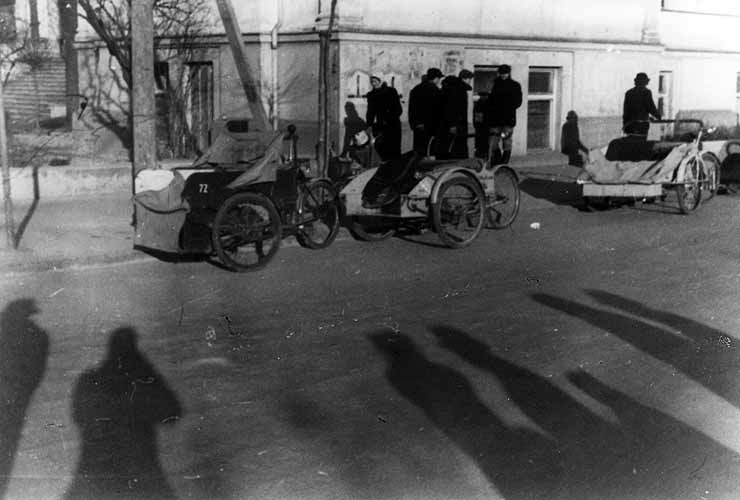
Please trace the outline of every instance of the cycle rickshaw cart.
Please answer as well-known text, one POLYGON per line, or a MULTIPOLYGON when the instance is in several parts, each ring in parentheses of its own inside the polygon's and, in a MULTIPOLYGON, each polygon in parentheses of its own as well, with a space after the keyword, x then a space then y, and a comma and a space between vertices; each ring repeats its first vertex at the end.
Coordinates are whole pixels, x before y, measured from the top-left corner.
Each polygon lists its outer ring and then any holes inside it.
POLYGON ((230 270, 241 272, 260 269, 274 257, 285 237, 293 235, 301 246, 312 249, 324 248, 333 242, 339 230, 340 212, 336 190, 327 179, 310 177, 310 162, 297 158, 297 136, 293 124, 284 131, 268 132, 248 132, 246 121, 237 119, 216 121, 217 135, 212 146, 191 165, 139 172, 135 185, 136 226, 135 245, 143 249, 186 254, 214 255, 230 270))
POLYGON ((377 167, 365 170, 352 179, 340 192, 346 224, 353 235, 359 240, 376 241, 388 238, 400 230, 418 231, 431 228, 445 246, 452 248, 462 248, 472 243, 484 227, 498 229, 510 226, 517 216, 520 202, 519 180, 515 171, 507 165, 491 165, 488 160, 473 158, 439 160, 410 151, 377 167), (389 189, 393 192, 382 206, 363 205, 363 194, 373 188, 373 184, 380 184, 374 191, 389 189))
POLYGON ((716 192, 719 185, 720 162, 716 154, 703 148, 703 136, 712 129, 706 130, 702 121, 694 119, 650 121, 651 124, 669 124, 676 136, 676 127, 696 125, 697 131, 684 133, 679 140, 647 140, 643 137, 629 135, 612 141, 605 150, 591 150, 590 158, 578 180, 583 189, 583 199, 586 206, 598 209, 607 208, 612 202, 627 201, 653 202, 659 199, 665 201, 669 192, 675 192, 679 211, 685 215, 697 209, 703 197, 707 202, 716 192))

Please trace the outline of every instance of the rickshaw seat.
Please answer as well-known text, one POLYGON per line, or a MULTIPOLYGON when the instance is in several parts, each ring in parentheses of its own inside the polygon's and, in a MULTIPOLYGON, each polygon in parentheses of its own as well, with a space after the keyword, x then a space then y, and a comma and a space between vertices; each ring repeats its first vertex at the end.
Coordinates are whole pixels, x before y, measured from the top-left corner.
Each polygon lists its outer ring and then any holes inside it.
POLYGON ((609 144, 605 156, 608 161, 628 161, 632 162, 647 161, 656 161, 664 159, 674 147, 683 143, 677 142, 660 141, 648 140, 629 136, 612 140, 609 144))

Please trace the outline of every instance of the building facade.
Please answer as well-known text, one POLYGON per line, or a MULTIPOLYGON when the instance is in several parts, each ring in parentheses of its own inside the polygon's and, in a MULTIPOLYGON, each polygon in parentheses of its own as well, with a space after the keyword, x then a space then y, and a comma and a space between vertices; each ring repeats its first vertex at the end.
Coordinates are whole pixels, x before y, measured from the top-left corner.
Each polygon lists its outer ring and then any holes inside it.
MULTIPOLYGON (((410 89, 417 84, 428 67, 438 67, 446 74, 457 74, 463 67, 475 73, 473 100, 487 91, 499 64, 509 64, 524 93, 524 103, 518 112, 513 154, 558 149, 560 127, 568 110, 575 110, 580 116, 582 140, 591 147, 601 146, 620 134, 623 97, 637 72, 647 72, 655 99, 666 118, 696 114, 724 125, 736 125, 740 99, 740 6, 725 0, 501 0, 459 0, 453 3, 446 0, 338 0, 329 57, 329 104, 333 144, 340 150, 347 123, 364 118, 370 75, 378 75, 401 94, 405 114, 410 89)), ((303 146, 315 144, 318 129, 319 61, 318 30, 327 28, 331 0, 252 0, 248 2, 233 2, 249 54, 250 66, 260 84, 263 105, 274 123, 295 122, 301 132, 303 146)), ((194 128, 214 117, 247 111, 242 86, 214 6, 214 29, 201 39, 198 57, 188 62, 194 80, 191 116, 194 128)), ((107 99, 120 106, 126 96, 114 90, 108 73, 116 70, 90 32, 80 22, 80 89, 87 95, 104 91, 108 97, 96 101, 103 107, 107 99)), ((405 146, 410 146, 410 130, 405 126, 405 146)))

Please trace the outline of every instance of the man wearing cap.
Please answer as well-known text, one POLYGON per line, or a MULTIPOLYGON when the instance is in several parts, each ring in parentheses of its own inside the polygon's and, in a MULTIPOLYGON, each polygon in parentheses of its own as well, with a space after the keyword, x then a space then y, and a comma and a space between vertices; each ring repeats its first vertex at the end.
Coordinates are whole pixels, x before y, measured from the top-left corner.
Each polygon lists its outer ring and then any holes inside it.
POLYGON ((372 133, 376 137, 375 148, 382 161, 400 156, 401 150, 401 125, 400 118, 402 111, 399 95, 394 88, 390 87, 377 76, 372 76, 370 80, 372 89, 367 95, 367 102, 366 123, 372 129, 372 133))
POLYGON ((658 120, 661 120, 660 114, 655 105, 651 92, 647 87, 648 82, 650 81, 646 73, 641 72, 636 75, 634 82, 635 86, 625 93, 623 108, 623 125, 625 133, 645 138, 647 138, 649 127, 649 117, 651 116, 658 120), (640 122, 634 123, 639 120, 640 122))
POLYGON ((442 83, 441 109, 442 113, 438 136, 436 155, 440 158, 468 158, 467 140, 468 130, 468 91, 472 90, 473 72, 463 68, 457 76, 452 75, 445 78, 442 83))
POLYGON ((436 132, 439 125, 440 117, 440 84, 443 74, 438 68, 429 68, 421 82, 412 89, 409 95, 408 115, 409 119, 409 124, 413 132, 413 150, 422 155, 427 155, 430 140, 436 132))
POLYGON ((492 86, 485 110, 485 121, 493 137, 492 146, 493 150, 491 160, 493 165, 508 163, 513 145, 512 135, 516 122, 516 110, 522 105, 522 93, 520 84, 510 77, 511 67, 505 63, 498 67, 498 75, 492 86))

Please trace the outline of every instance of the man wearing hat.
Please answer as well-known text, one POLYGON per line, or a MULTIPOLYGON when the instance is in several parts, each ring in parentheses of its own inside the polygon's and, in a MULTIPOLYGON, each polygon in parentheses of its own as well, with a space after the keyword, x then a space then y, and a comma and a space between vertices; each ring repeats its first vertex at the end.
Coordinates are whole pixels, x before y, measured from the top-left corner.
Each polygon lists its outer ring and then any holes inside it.
POLYGON ((468 132, 468 92, 472 90, 472 84, 474 75, 471 71, 464 69, 459 72, 458 76, 451 75, 446 77, 442 82, 441 107, 441 123, 438 134, 436 153, 438 158, 468 158, 467 136, 468 132))
POLYGON ((377 76, 373 75, 370 79, 372 89, 367 95, 367 103, 366 122, 376 139, 375 148, 382 160, 398 157, 401 153, 401 126, 400 117, 402 113, 400 98, 395 88, 390 87, 377 76))
POLYGON ((628 134, 647 138, 649 127, 649 117, 651 116, 658 120, 661 119, 660 113, 657 109, 653 100, 652 93, 647 87, 648 82, 650 81, 646 73, 640 72, 635 76, 634 83, 636 85, 625 93, 623 108, 623 122, 624 132, 628 134), (634 123, 639 120, 640 122, 634 123))
POLYGON ((510 77, 511 67, 505 63, 498 67, 498 75, 493 84, 484 111, 486 123, 493 137, 491 161, 493 165, 508 163, 510 158, 513 145, 512 136, 516 121, 516 110, 522 105, 522 93, 520 84, 510 77))
POLYGON ((419 84, 412 89, 409 95, 408 115, 409 119, 409 124, 413 132, 413 148, 419 155, 427 155, 430 140, 436 132, 440 121, 440 83, 443 75, 439 68, 429 68, 419 84))

